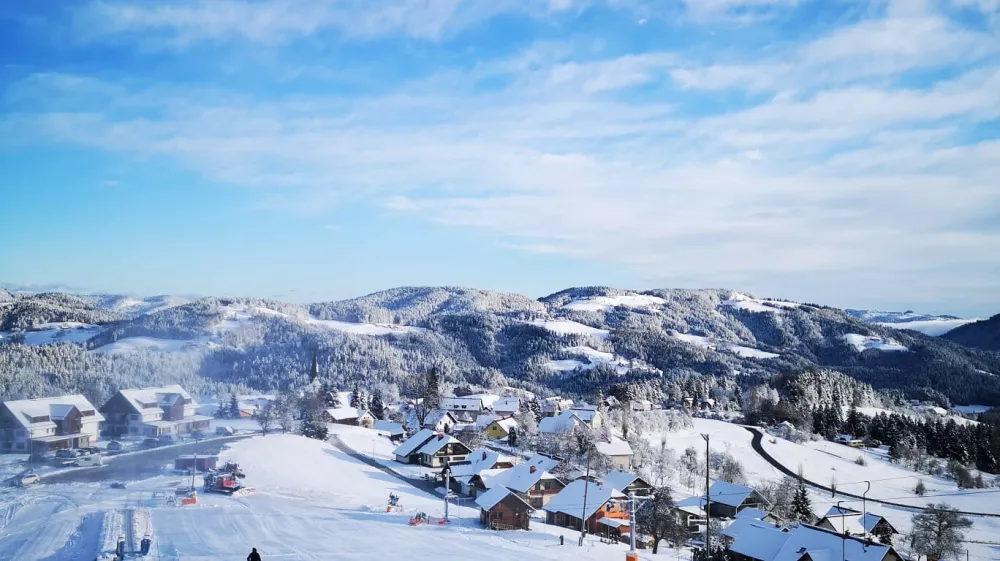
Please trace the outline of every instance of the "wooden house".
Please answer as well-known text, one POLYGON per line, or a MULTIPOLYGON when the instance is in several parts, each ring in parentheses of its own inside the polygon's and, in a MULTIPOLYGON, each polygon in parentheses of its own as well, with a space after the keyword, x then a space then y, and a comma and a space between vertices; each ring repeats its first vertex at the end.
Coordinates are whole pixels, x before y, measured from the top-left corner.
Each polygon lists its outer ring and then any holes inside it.
POLYGON ((480 510, 480 520, 487 528, 497 530, 529 530, 531 507, 516 493, 502 486, 497 486, 478 496, 475 501, 480 510))
POLYGON ((629 529, 629 519, 625 494, 606 485, 600 485, 580 479, 570 483, 545 506, 547 523, 554 525, 580 530, 584 519, 586 530, 591 533, 614 537, 629 529))
POLYGON ((328 422, 339 424, 358 426, 370 429, 374 427, 375 419, 367 410, 359 408, 349 407, 342 407, 338 408, 329 408, 325 410, 328 422))
POLYGON ((900 554, 891 546, 855 537, 846 536, 827 529, 803 524, 799 524, 786 528, 776 527, 763 521, 755 521, 744 526, 733 538, 727 549, 727 556, 734 561, 829 561, 835 559, 848 559, 852 561, 902 561, 900 554))
POLYGON ((514 458, 486 448, 482 448, 473 451, 468 454, 465 460, 449 463, 446 469, 450 470, 451 474, 452 488, 456 493, 472 496, 476 496, 479 492, 487 489, 479 474, 487 472, 491 475, 514 466, 514 458))
POLYGON ((189 393, 178 384, 167 386, 120 390, 99 409, 105 418, 102 433, 110 437, 119 438, 124 436, 145 437, 158 437, 162 435, 175 435, 207 430, 212 417, 196 414, 197 405, 189 393))
POLYGON ((601 478, 601 483, 611 487, 620 491, 627 496, 634 495, 638 497, 649 496, 652 492, 653 486, 637 475, 631 473, 620 471, 611 471, 601 478))
POLYGON ((565 483, 549 472, 560 464, 559 460, 541 454, 537 454, 525 462, 508 469, 486 475, 485 471, 479 474, 482 484, 488 489, 501 485, 516 492, 534 508, 542 508, 565 487, 565 483))
POLYGON ((471 451, 466 445, 452 436, 442 433, 437 433, 420 447, 416 452, 419 464, 429 467, 443 467, 451 462, 464 460, 471 451))
POLYGON ((894 535, 900 533, 883 516, 874 513, 858 511, 844 507, 833 506, 828 511, 826 515, 817 522, 815 526, 846 534, 856 536, 887 535, 894 535))
POLYGON ((770 505, 766 499, 752 488, 718 480, 709 487, 710 505, 710 513, 711 517, 735 518, 740 510, 751 507, 767 509, 770 505))

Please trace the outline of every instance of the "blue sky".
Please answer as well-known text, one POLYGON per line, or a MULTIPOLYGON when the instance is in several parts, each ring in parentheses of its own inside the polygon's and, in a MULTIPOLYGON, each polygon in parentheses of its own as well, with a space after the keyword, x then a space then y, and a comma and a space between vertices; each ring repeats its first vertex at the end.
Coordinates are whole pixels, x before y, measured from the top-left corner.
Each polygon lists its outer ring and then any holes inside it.
POLYGON ((252 295, 304 301, 344 298, 399 285, 464 285, 542 295, 570 286, 604 284, 625 287, 732 287, 758 294, 839 305, 986 316, 1000 307, 1000 0, 399 0, 245 0, 129 2, 105 0, 0 4, 0 280, 10 285, 59 285, 115 292, 252 295))

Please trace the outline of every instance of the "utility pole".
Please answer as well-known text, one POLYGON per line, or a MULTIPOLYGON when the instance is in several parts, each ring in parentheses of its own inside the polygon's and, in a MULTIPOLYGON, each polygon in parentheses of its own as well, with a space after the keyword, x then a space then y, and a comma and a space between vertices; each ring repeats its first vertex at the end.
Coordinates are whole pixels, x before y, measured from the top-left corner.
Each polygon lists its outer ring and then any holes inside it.
POLYGON ((444 496, 444 517, 446 521, 449 519, 449 499, 451 495, 450 486, 450 467, 446 466, 444 470, 445 493, 444 496))
POLYGON ((590 444, 587 450, 587 464, 586 475, 584 479, 584 488, 583 507, 581 515, 581 534, 579 540, 579 547, 582 547, 586 533, 587 494, 589 489, 590 480, 590 465, 591 451, 594 445, 590 444))
POLYGON ((843 501, 838 501, 837 505, 837 509, 842 521, 842 561, 846 561, 846 530, 845 523, 846 517, 841 505, 843 501))
POLYGON ((706 495, 705 508, 706 518, 705 541, 705 549, 707 555, 710 551, 711 546, 710 525, 710 484, 709 475, 710 453, 709 435, 703 433, 702 436, 706 443, 706 471, 705 475, 706 495))
POLYGON ((865 531, 865 538, 863 542, 863 550, 867 548, 869 536, 869 532, 865 526, 867 518, 866 498, 866 494, 870 491, 871 482, 866 480, 867 486, 866 490, 863 494, 863 514, 862 519, 863 528, 865 531))
POLYGON ((630 531, 630 538, 629 536, 630 548, 625 561, 636 561, 637 559, 635 544, 636 519, 635 521, 636 513, 636 499, 634 493, 630 493, 629 497, 630 505, 629 523, 630 531))

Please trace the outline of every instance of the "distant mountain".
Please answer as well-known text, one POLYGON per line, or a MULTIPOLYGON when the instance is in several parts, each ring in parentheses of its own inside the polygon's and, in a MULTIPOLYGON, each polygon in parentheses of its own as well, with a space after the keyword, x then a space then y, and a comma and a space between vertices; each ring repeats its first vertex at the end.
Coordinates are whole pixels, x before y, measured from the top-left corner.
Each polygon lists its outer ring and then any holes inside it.
POLYGON ((512 385, 544 394, 557 391, 585 397, 627 381, 665 398, 682 391, 739 398, 741 389, 780 376, 821 369, 841 372, 871 386, 918 398, 961 403, 1000 404, 1000 354, 964 347, 951 341, 864 320, 875 318, 821 305, 762 298, 725 289, 632 291, 606 287, 573 287, 536 300, 522 295, 456 287, 402 287, 343 301, 303 305, 249 298, 204 298, 191 301, 169 297, 138 299, 119 296, 21 295, 0 307, 0 372, 11 375, 0 383, 0 397, 72 390, 99 396, 121 384, 183 379, 196 390, 230 383, 268 391, 305 381, 313 351, 317 352, 324 376, 343 389, 355 384, 412 394, 416 374, 438 366, 447 385, 491 388, 512 385))
POLYGON ((13 301, 14 295, 5 289, 0 286, 0 303, 3 303, 13 301))
POLYGON ((965 346, 986 350, 1000 351, 1000 313, 988 319, 977 321, 955 329, 945 334, 943 338, 965 346))
POLYGON ((890 312, 867 310, 847 309, 846 312, 853 317, 868 323, 873 323, 901 329, 907 329, 920 332, 932 336, 939 336, 963 325, 977 321, 977 318, 971 319, 965 319, 947 315, 934 315, 917 313, 912 311, 900 312, 890 312))

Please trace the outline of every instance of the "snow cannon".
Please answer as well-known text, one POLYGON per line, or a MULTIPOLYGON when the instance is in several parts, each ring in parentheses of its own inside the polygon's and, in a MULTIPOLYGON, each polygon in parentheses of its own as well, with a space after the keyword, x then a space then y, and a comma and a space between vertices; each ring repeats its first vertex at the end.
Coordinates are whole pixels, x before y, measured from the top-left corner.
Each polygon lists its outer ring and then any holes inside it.
POLYGON ((386 511, 387 512, 401 511, 403 509, 399 503, 399 498, 397 494, 391 493, 387 504, 386 511))
POLYGON ((142 538, 140 546, 140 555, 144 556, 149 554, 151 546, 151 536, 148 534, 142 538))

